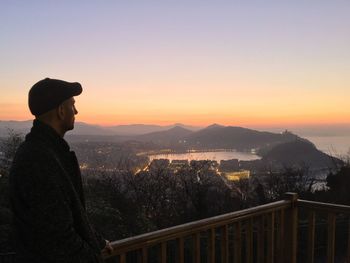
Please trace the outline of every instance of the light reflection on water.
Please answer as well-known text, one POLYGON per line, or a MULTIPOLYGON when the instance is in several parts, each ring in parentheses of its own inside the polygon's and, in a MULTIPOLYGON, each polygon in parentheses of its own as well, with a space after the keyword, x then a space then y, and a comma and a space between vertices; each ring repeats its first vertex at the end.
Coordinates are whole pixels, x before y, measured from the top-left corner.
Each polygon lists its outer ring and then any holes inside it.
POLYGON ((260 157, 256 155, 249 153, 241 152, 229 151, 231 152, 225 151, 222 151, 218 152, 200 152, 182 153, 178 153, 150 155, 149 156, 151 162, 154 159, 169 159, 170 161, 175 160, 190 160, 188 161, 195 160, 215 160, 219 162, 222 160, 238 159, 241 160, 253 160, 260 159, 260 157))

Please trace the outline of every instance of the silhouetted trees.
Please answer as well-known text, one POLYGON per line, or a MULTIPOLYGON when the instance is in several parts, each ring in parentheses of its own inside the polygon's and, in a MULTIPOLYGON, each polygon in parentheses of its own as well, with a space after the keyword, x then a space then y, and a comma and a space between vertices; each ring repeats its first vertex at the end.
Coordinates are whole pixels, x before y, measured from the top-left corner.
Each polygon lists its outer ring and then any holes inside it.
POLYGON ((285 167, 284 170, 278 172, 268 171, 261 175, 256 177, 256 189, 255 187, 257 197, 260 203, 270 202, 282 199, 286 192, 293 192, 298 193, 300 197, 305 195, 307 193, 311 193, 313 190, 313 185, 315 184, 316 178, 310 173, 307 167, 297 168, 285 167))
POLYGON ((9 130, 8 136, 0 141, 0 205, 0 251, 6 252, 12 250, 13 246, 11 235, 11 229, 12 213, 10 208, 9 195, 9 179, 8 181, 9 170, 16 151, 18 147, 23 140, 22 135, 11 130, 9 130))
POLYGON ((128 236, 143 233, 217 215, 239 209, 239 199, 232 192, 230 188, 216 172, 209 169, 205 162, 200 167, 192 163, 175 172, 166 165, 140 172, 137 174, 127 173, 120 175, 91 175, 86 178, 86 189, 91 219, 95 225, 99 225, 99 215, 105 218, 103 225, 98 229, 111 239, 119 239, 128 236), (116 214, 106 219, 106 212, 112 212, 116 214), (101 207, 96 207, 97 202, 101 207))

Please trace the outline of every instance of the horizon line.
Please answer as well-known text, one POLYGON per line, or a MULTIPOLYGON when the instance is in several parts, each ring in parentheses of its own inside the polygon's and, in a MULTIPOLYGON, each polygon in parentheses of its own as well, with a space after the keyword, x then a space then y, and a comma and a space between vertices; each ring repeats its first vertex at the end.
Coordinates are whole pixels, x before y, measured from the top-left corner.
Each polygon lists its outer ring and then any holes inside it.
MULTIPOLYGON (((327 126, 333 126, 350 125, 350 122, 342 122, 328 123, 324 122, 320 123, 278 123, 270 124, 272 123, 260 124, 262 123, 256 124, 258 123, 249 124, 245 123, 227 124, 218 123, 214 121, 209 124, 188 124, 180 122, 169 122, 168 124, 146 123, 136 122, 138 123, 125 123, 105 124, 76 120, 75 124, 76 123, 80 123, 90 125, 103 127, 105 128, 119 126, 130 126, 134 125, 155 126, 165 127, 168 126, 190 126, 198 128, 209 127, 207 126, 217 125, 227 127, 231 126, 232 127, 267 127, 271 128, 292 127, 304 127, 327 126)), ((34 119, 17 120, 13 119, 4 120, 0 119, 0 122, 30 122, 34 120, 34 119)))

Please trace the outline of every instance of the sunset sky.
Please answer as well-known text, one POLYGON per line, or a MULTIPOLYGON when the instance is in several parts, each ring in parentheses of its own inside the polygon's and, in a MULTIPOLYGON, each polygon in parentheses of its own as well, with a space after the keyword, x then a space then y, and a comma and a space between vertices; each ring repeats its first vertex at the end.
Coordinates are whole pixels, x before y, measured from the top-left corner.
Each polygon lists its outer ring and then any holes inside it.
POLYGON ((33 1, 1 0, 0 8, 0 120, 31 120, 27 104, 27 92, 36 81, 48 77, 80 82, 84 89, 83 94, 76 98, 78 111, 77 120, 102 125, 142 123, 163 125, 179 122, 194 125, 208 125, 212 123, 247 126, 258 125, 290 125, 350 123, 350 1, 328 0, 306 0, 205 1, 182 0, 68 1, 33 1))

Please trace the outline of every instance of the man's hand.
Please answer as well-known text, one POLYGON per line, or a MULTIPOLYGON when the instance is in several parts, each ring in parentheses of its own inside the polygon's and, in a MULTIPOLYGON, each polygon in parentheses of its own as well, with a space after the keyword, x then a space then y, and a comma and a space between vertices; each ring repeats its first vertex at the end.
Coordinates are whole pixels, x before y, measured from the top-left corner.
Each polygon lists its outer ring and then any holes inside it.
POLYGON ((108 254, 111 254, 113 251, 114 250, 109 240, 104 240, 106 241, 106 245, 104 249, 105 249, 108 254))

